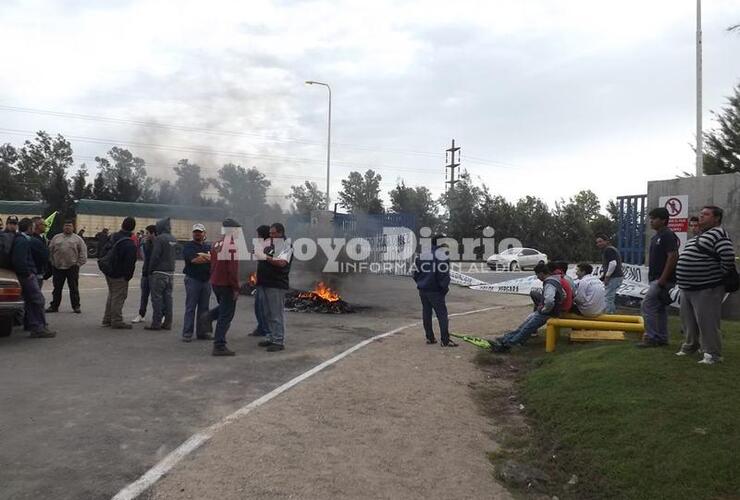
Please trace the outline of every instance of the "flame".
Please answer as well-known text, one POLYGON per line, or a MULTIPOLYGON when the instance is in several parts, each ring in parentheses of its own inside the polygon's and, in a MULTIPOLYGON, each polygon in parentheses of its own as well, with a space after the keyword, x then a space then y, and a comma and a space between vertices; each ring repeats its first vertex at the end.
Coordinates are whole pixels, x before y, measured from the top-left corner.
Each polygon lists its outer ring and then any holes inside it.
POLYGON ((255 274, 254 272, 250 274, 248 280, 248 284, 253 287, 256 286, 257 282, 256 272, 255 274))
POLYGON ((309 299, 314 298, 320 298, 327 301, 331 302, 335 302, 341 300, 338 292, 329 287, 323 282, 318 282, 315 287, 312 291, 300 293, 298 297, 301 298, 305 298, 309 299))

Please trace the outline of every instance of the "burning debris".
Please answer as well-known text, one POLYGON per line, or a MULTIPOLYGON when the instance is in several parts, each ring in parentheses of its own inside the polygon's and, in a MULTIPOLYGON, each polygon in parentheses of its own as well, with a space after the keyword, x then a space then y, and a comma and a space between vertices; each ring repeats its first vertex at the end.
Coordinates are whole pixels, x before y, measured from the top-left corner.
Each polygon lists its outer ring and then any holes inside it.
POLYGON ((330 314, 334 314, 351 313, 355 312, 354 308, 348 303, 343 300, 336 291, 325 285, 325 282, 319 282, 313 290, 306 292, 294 291, 285 295, 285 306, 287 310, 302 312, 312 312, 330 314))

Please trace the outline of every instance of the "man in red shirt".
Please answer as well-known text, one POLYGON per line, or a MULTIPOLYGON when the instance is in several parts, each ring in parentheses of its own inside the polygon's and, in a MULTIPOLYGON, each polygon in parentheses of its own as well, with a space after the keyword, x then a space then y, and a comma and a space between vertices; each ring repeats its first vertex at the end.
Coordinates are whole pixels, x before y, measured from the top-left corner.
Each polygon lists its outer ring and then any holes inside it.
POLYGON ((217 356, 232 356, 236 353, 226 348, 226 336, 235 313, 236 302, 238 298, 240 289, 239 278, 239 258, 236 244, 240 231, 240 224, 232 218, 226 218, 222 224, 223 238, 213 244, 211 251, 211 273, 210 282, 218 303, 216 307, 203 315, 205 321, 217 321, 214 333, 214 345, 212 355, 217 356))

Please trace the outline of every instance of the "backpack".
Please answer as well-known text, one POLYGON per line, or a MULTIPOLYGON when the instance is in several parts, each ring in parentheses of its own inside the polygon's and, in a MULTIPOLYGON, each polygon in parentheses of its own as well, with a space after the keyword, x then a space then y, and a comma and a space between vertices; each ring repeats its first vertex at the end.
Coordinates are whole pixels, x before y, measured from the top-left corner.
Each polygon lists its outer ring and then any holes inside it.
POLYGON ((127 239, 128 238, 123 237, 118 240, 106 251, 105 255, 98 259, 98 266, 101 272, 106 276, 110 276, 113 272, 113 263, 116 257, 116 253, 115 250, 119 243, 127 239))
POLYGON ((12 250, 16 235, 16 233, 2 231, 0 234, 0 268, 12 269, 12 250))

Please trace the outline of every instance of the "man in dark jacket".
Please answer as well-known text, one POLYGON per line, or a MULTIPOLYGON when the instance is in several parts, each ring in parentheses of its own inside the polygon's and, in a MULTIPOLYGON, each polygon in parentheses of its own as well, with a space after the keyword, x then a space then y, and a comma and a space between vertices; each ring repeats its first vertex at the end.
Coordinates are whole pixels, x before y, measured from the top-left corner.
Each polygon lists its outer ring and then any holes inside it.
POLYGON ((144 328, 150 330, 171 329, 173 317, 172 293, 173 287, 173 276, 175 268, 175 250, 176 240, 171 233, 170 218, 160 220, 156 224, 156 236, 153 243, 149 266, 150 276, 149 276, 152 304, 152 323, 144 328))
POLYGON ((263 289, 265 300, 260 302, 267 316, 269 327, 269 334, 265 340, 257 344, 262 347, 266 347, 268 352, 276 352, 284 350, 285 330, 284 299, 285 294, 289 287, 289 276, 293 253, 292 247, 286 238, 284 226, 280 223, 273 223, 270 228, 270 245, 264 250, 264 258, 258 261, 257 285, 263 289))
POLYGON ((48 338, 55 337, 56 333, 48 329, 44 312, 45 299, 38 285, 37 272, 31 249, 32 238, 27 234, 32 226, 32 219, 24 218, 19 223, 19 232, 14 241, 11 256, 11 262, 21 286, 25 310, 24 324, 26 329, 31 331, 31 338, 48 338))
POLYGON ((206 242, 206 232, 203 224, 195 224, 192 229, 193 239, 184 245, 183 254, 185 265, 183 272, 185 276, 184 280, 186 295, 186 303, 182 335, 185 342, 191 342, 194 330, 198 340, 212 340, 213 338, 208 331, 207 325, 201 321, 195 321, 202 315, 208 312, 211 294, 210 275, 210 244, 206 242))
POLYGON ((441 346, 454 347, 458 345, 450 339, 448 327, 448 315, 445 298, 449 290, 450 276, 449 262, 446 251, 437 245, 439 236, 432 236, 431 241, 431 251, 421 253, 416 259, 413 277, 416 283, 422 305, 422 316, 427 344, 433 344, 437 342, 434 335, 432 319, 432 310, 436 314, 440 327, 441 346))
POLYGON ((31 219, 31 226, 28 231, 30 238, 31 253, 35 264, 37 280, 40 290, 43 286, 43 282, 51 276, 50 260, 50 256, 47 243, 45 236, 46 230, 46 223, 42 217, 36 216, 31 219))
POLYGON ((150 225, 146 227, 146 233, 140 239, 140 249, 143 256, 143 264, 140 282, 140 305, 138 315, 132 321, 132 323, 141 323, 145 318, 150 295, 150 289, 149 276, 150 274, 149 265, 154 239, 156 236, 156 229, 155 225, 150 225))
POLYGON ((112 271, 106 278, 108 289, 108 294, 102 326, 110 327, 114 329, 132 329, 131 324, 123 322, 122 309, 128 294, 128 284, 134 274, 137 257, 137 249, 131 237, 137 221, 132 217, 126 217, 123 221, 120 231, 112 236, 106 252, 115 252, 112 264, 112 271))

